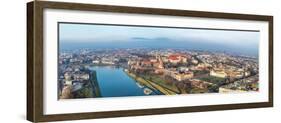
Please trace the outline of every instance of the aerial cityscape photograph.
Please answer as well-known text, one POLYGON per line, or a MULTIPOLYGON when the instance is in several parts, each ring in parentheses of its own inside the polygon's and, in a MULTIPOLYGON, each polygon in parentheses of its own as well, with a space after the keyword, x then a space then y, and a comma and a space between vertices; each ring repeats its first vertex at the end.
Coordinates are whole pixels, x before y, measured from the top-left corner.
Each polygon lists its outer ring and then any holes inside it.
POLYGON ((142 96, 159 95, 182 95, 220 93, 238 93, 259 92, 259 44, 260 32, 253 30, 242 30, 220 29, 180 27, 153 26, 100 24, 94 24, 74 23, 60 22, 58 28, 59 28, 58 35, 58 72, 57 87, 58 99, 70 99, 93 98, 142 96))

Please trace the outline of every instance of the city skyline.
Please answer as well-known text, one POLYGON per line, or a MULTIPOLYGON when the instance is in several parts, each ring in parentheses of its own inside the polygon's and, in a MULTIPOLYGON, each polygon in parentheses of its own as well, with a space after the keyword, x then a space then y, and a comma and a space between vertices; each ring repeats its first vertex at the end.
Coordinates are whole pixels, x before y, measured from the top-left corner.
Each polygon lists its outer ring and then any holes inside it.
POLYGON ((259 36, 260 32, 256 31, 219 30, 201 29, 177 28, 169 28, 149 27, 131 26, 109 25, 81 24, 64 23, 60 23, 59 26, 60 27, 59 32, 59 43, 63 45, 62 49, 75 48, 183 48, 199 50, 209 50, 226 51, 234 53, 238 53, 255 56, 258 56, 259 36))

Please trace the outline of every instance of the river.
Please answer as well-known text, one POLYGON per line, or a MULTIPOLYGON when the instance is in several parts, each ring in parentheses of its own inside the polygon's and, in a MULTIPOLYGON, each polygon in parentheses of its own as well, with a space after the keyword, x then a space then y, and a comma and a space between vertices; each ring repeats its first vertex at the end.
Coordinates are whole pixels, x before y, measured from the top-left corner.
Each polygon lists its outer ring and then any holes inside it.
MULTIPOLYGON (((115 97, 134 96, 145 96, 144 89, 148 87, 141 86, 133 79, 130 77, 125 73, 123 68, 119 68, 112 66, 92 66, 88 69, 93 70, 95 70, 97 75, 97 79, 99 86, 101 94, 101 97, 115 97)), ((157 93, 153 92, 149 95, 154 95, 157 93)))

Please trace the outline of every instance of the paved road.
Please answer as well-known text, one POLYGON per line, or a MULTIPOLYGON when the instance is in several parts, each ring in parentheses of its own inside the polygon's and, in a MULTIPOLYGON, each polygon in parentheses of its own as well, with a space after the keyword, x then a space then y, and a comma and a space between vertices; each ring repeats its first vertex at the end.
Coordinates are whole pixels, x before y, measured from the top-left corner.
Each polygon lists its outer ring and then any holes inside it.
POLYGON ((205 73, 207 74, 202 74, 192 77, 195 79, 197 79, 209 77, 209 73, 205 73))

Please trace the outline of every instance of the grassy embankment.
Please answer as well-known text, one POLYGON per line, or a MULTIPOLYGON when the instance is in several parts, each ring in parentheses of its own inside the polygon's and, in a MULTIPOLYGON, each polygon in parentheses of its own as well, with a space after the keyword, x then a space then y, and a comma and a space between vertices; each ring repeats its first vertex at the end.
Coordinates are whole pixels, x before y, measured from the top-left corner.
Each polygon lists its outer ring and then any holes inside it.
POLYGON ((166 95, 176 95, 177 93, 160 85, 151 81, 147 80, 144 79, 135 75, 134 73, 126 72, 128 75, 140 83, 150 88, 157 90, 166 95))
POLYGON ((95 70, 94 72, 91 72, 90 77, 90 81, 85 84, 82 89, 78 90, 77 92, 73 93, 73 97, 76 98, 92 98, 101 97, 101 95, 97 79, 95 70))
POLYGON ((156 75, 144 75, 142 76, 145 80, 150 81, 161 86, 167 90, 169 90, 178 94, 182 94, 186 93, 185 90, 181 89, 179 89, 176 85, 171 83, 169 85, 166 81, 168 80, 165 80, 162 76, 156 75))
POLYGON ((98 82, 96 75, 96 71, 93 71, 90 77, 92 88, 93 86, 93 97, 101 97, 101 94, 98 82))

